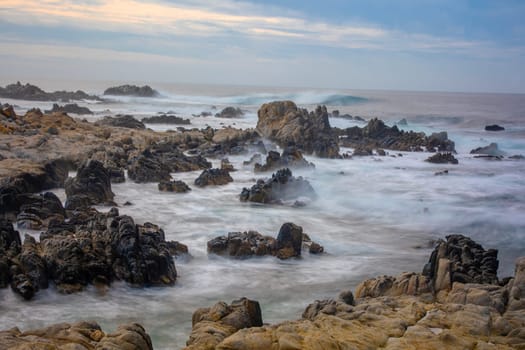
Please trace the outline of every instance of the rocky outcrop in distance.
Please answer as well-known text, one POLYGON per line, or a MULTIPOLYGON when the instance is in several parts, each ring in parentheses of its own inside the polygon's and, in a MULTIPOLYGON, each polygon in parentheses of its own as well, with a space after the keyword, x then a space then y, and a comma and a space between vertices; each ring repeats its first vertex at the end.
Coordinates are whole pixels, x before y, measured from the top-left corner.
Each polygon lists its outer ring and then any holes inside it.
POLYGON ((345 129, 339 129, 335 128, 336 132, 340 139, 341 145, 347 147, 365 149, 386 149, 402 151, 455 152, 455 145, 453 141, 449 139, 446 132, 433 133, 429 137, 422 133, 399 130, 396 125, 389 127, 381 120, 373 117, 364 128, 360 128, 356 126, 345 129))
POLYGON ((224 236, 220 236, 208 241, 207 245, 209 253, 243 259, 255 256, 264 256, 269 255, 278 257, 280 259, 288 259, 294 257, 300 257, 303 248, 314 254, 318 254, 323 252, 324 248, 317 243, 311 241, 310 237, 304 233, 302 227, 291 223, 286 223, 282 225, 276 238, 269 236, 263 235, 255 231, 241 232, 231 232, 224 236))
POLYGON ((146 97, 159 97, 160 95, 158 92, 147 85, 143 86, 131 85, 128 84, 107 88, 102 95, 123 96, 146 97))
POLYGON ((337 136, 333 131, 329 123, 328 113, 325 106, 318 106, 315 111, 309 112, 305 109, 299 109, 293 101, 278 101, 264 104, 258 109, 258 120, 256 130, 264 137, 279 144, 282 148, 294 145, 306 154, 313 154, 325 158, 339 158, 339 148, 337 136))
POLYGON ((470 154, 474 154, 487 155, 497 157, 502 156, 506 153, 499 149, 499 148, 497 143, 491 143, 487 146, 479 147, 470 151, 470 154))
POLYGON ((485 126, 484 130, 487 131, 501 131, 505 130, 505 128, 496 124, 492 124, 494 125, 489 125, 485 126))
POLYGON ((145 129, 145 125, 140 121, 130 115, 118 115, 114 117, 106 116, 96 122, 95 121, 95 125, 100 126, 106 126, 121 127, 135 129, 145 129))
POLYGON ((72 100, 78 101, 83 100, 93 100, 100 101, 101 99, 97 96, 88 94, 80 90, 73 92, 64 91, 46 92, 38 87, 28 83, 24 84, 18 83, 8 85, 4 88, 0 87, 0 97, 24 100, 37 101, 57 101, 68 102, 72 100))
POLYGON ((145 124, 167 124, 186 125, 190 125, 191 123, 190 119, 186 119, 173 115, 164 114, 156 116, 148 117, 142 119, 141 122, 145 124))
POLYGON ((64 113, 71 113, 80 115, 93 114, 93 113, 90 109, 86 107, 82 107, 75 103, 71 104, 66 104, 62 106, 58 104, 53 104, 53 106, 51 110, 46 110, 45 113, 53 113, 57 112, 64 113))
POLYGON ((142 326, 136 323, 120 324, 113 333, 104 332, 100 326, 95 322, 91 321, 84 321, 72 324, 66 323, 61 323, 37 329, 26 330, 22 331, 16 327, 5 331, 0 331, 0 346, 4 349, 64 349, 87 350, 100 349, 111 350, 153 350, 151 339, 142 326))
POLYGON ((441 164, 458 164, 459 162, 454 156, 452 153, 448 152, 443 152, 445 153, 438 152, 431 156, 426 159, 425 161, 430 163, 441 164))
POLYGON ((279 170, 268 179, 260 179, 249 189, 244 187, 240 195, 240 200, 244 202, 248 201, 267 204, 283 204, 284 201, 295 201, 293 205, 302 206, 299 200, 303 198, 314 199, 316 194, 313 188, 307 180, 301 177, 294 177, 290 169, 285 168, 279 170))
POLYGON ((234 118, 238 118, 243 117, 244 113, 240 108, 232 107, 231 107, 232 106, 224 108, 221 112, 215 114, 215 117, 220 118, 230 118, 228 119, 234 118))
POLYGON ((108 286, 115 280, 125 281, 135 287, 173 285, 177 276, 173 258, 163 230, 156 225, 149 223, 137 226, 131 217, 119 214, 117 208, 113 208, 107 213, 100 213, 93 209, 72 212, 68 217, 68 221, 57 219, 41 234, 38 243, 32 236, 26 235, 22 244, 19 233, 13 229, 11 222, 4 220, 0 221, 0 287, 10 285, 14 292, 28 300, 41 289, 46 289, 52 281, 59 292, 66 293, 81 291, 89 284, 108 286))
POLYGON ((291 146, 284 149, 281 154, 275 151, 269 151, 267 155, 265 164, 255 163, 254 168, 254 172, 260 172, 271 171, 282 168, 289 168, 296 169, 307 168, 314 169, 315 165, 305 159, 300 151, 295 146, 291 146))

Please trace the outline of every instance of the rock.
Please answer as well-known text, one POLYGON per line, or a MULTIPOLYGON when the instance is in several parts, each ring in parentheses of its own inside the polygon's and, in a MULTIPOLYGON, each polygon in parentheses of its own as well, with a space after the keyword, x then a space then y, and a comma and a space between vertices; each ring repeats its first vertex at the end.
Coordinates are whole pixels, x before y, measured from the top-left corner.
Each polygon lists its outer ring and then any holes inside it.
POLYGON ((446 132, 434 133, 428 137, 423 133, 418 133, 411 131, 407 131, 399 130, 396 125, 389 127, 381 120, 373 117, 364 128, 360 128, 356 126, 345 129, 340 129, 334 128, 334 133, 340 137, 340 141, 343 146, 360 149, 388 149, 402 151, 421 151, 426 150, 430 152, 455 152, 455 145, 453 141, 449 140, 446 132))
POLYGON ((408 123, 406 119, 407 118, 403 118, 396 123, 397 125, 406 126, 408 125, 408 123))
POLYGON ((16 250, 19 250, 21 246, 21 241, 20 236, 18 232, 14 230, 12 223, 0 217, 0 251, 5 252, 13 248, 16 250))
POLYGON ((283 201, 295 200, 299 198, 305 197, 313 200, 316 196, 315 192, 309 182, 301 177, 296 178, 292 176, 292 172, 287 168, 281 169, 274 173, 270 179, 264 180, 260 179, 251 189, 243 188, 240 197, 240 201, 248 201, 262 203, 270 203, 279 204, 283 201))
POLYGON ((125 182, 125 173, 124 169, 121 168, 116 166, 105 166, 109 174, 111 183, 121 183, 125 182))
POLYGON ((29 280, 35 292, 41 289, 47 289, 49 284, 49 280, 46 263, 41 254, 40 246, 32 236, 26 235, 24 241, 19 259, 19 263, 18 267, 20 272, 24 274, 29 280))
POLYGON ((434 174, 435 176, 439 176, 448 175, 449 173, 449 172, 446 168, 445 170, 436 172, 434 174))
POLYGON ((186 156, 178 149, 177 145, 167 142, 160 142, 150 146, 137 156, 130 159, 130 164, 128 168, 128 177, 138 183, 147 182, 152 182, 169 181, 171 178, 170 173, 175 172, 182 172, 206 169, 211 167, 211 163, 201 156, 186 156))
POLYGON ((145 124, 167 124, 186 125, 190 125, 191 121, 188 119, 186 119, 173 115, 162 114, 162 115, 145 118, 144 118, 140 121, 145 124))
POLYGON ((394 277, 390 276, 381 276, 363 281, 356 288, 355 294, 356 298, 376 297, 387 296, 415 295, 419 295, 432 293, 432 284, 430 279, 426 276, 420 274, 406 272, 394 277))
POLYGON ((177 180, 175 181, 161 181, 158 185, 158 187, 159 191, 168 192, 184 193, 190 191, 191 191, 191 189, 186 183, 182 181, 177 180))
POLYGON ((298 147, 290 146, 284 149, 281 155, 277 152, 273 151, 269 151, 266 160, 266 164, 262 165, 258 163, 255 164, 254 169, 255 172, 259 172, 270 171, 275 170, 281 168, 315 168, 314 164, 304 159, 302 153, 296 148, 298 147))
POLYGON ((125 96, 146 97, 157 97, 161 95, 158 92, 147 85, 139 87, 140 86, 126 84, 121 86, 111 87, 105 90, 103 94, 105 95, 120 96, 125 96))
POLYGON ((448 235, 445 241, 439 241, 423 271, 424 275, 431 279, 435 291, 445 290, 449 290, 454 282, 467 283, 494 284, 498 284, 497 271, 499 264, 497 257, 497 250, 494 249, 484 250, 482 246, 473 241, 469 238, 462 235, 448 235))
POLYGON ((315 111, 309 113, 304 109, 300 109, 291 101, 279 101, 270 103, 263 104, 258 112, 258 120, 256 129, 262 136, 276 142, 282 147, 294 145, 306 154, 314 154, 320 157, 329 158, 339 158, 339 149, 337 135, 333 133, 328 120, 328 113, 325 107, 318 106, 315 111))
POLYGON ((88 350, 92 349, 105 350, 154 350, 149 336, 141 325, 134 323, 119 325, 117 329, 114 333, 105 333, 97 323, 91 321, 89 322, 80 322, 72 324, 64 323, 57 324, 38 329, 28 330, 22 332, 16 327, 4 331, 0 331, 0 343, 4 349, 55 349, 88 350))
POLYGON ((492 124, 494 125, 489 125, 485 126, 485 131, 501 131, 505 130, 505 128, 496 124, 492 124))
POLYGON ((233 165, 229 160, 228 158, 225 158, 221 159, 221 165, 220 169, 226 171, 231 172, 236 170, 233 165))
POLYGON ((331 116, 336 118, 340 116, 340 111, 338 110, 333 110, 331 114, 331 116))
POLYGON ((203 171, 195 181, 194 184, 199 187, 203 187, 211 185, 224 185, 230 182, 233 182, 233 178, 230 176, 229 171, 221 169, 215 168, 213 169, 207 169, 203 171))
POLYGON ((167 241, 167 246, 171 255, 177 257, 190 254, 189 253, 188 246, 177 241, 167 241))
POLYGON ((2 105, 0 103, 1 107, 0 110, 0 114, 8 118, 13 119, 13 120, 17 118, 17 116, 16 114, 13 106, 8 104, 2 105))
POLYGON ((301 253, 302 247, 311 248, 314 244, 321 248, 317 249, 322 253, 323 247, 316 243, 311 241, 307 235, 303 234, 302 227, 296 225, 292 223, 286 223, 282 225, 276 240, 270 236, 263 235, 255 231, 241 232, 231 232, 226 236, 220 236, 208 241, 207 245, 209 254, 223 255, 236 258, 247 258, 255 256, 261 256, 270 255, 278 257, 280 259, 288 259, 292 257, 300 257, 301 253))
POLYGON ((431 156, 424 161, 437 164, 448 164, 446 163, 454 164, 458 164, 459 162, 453 155, 452 153, 437 153, 431 156))
POLYGON ((220 118, 238 118, 243 117, 244 113, 240 108, 230 107, 226 107, 219 113, 215 114, 215 117, 220 118))
POLYGON ((130 115, 118 115, 114 117, 107 116, 102 119, 95 122, 95 125, 100 126, 108 126, 128 128, 135 129, 145 129, 145 125, 130 115))
POLYGON ((39 229, 46 228, 51 221, 62 222, 64 221, 66 214, 61 202, 55 194, 51 192, 45 192, 44 194, 28 196, 25 204, 21 205, 20 212, 17 217, 17 224, 19 228, 38 230, 39 229))
POLYGON ((352 156, 371 156, 373 155, 373 151, 371 148, 363 147, 357 147, 359 148, 355 148, 352 154, 352 156))
POLYGON ((186 350, 214 349, 217 344, 230 335, 241 329, 262 326, 262 319, 260 306, 258 302, 244 298, 232 301, 230 305, 224 302, 219 302, 210 308, 202 308, 195 311, 192 318, 192 331, 187 343, 186 350))
POLYGON ((210 138, 213 143, 214 144, 208 145, 209 149, 202 147, 204 152, 210 156, 221 156, 225 154, 238 154, 245 153, 250 149, 254 149, 260 152, 266 152, 260 136, 254 129, 237 129, 228 127, 217 130, 210 130, 210 138))
POLYGON ((75 92, 57 91, 50 93, 44 91, 38 87, 27 83, 23 85, 19 82, 8 85, 4 88, 0 88, 0 97, 25 100, 38 101, 60 101, 67 102, 71 100, 93 100, 100 101, 99 97, 93 95, 89 95, 80 90, 75 92))
POLYGON ((96 205, 100 204, 107 205, 115 205, 113 201, 114 195, 111 189, 110 175, 99 161, 90 160, 79 168, 75 178, 68 178, 65 184, 65 189, 67 198, 65 207, 69 210, 88 207, 92 205, 96 205))
POLYGON ((55 103, 52 108, 51 110, 46 110, 45 113, 53 113, 57 112, 62 113, 70 113, 82 115, 89 114, 93 114, 93 113, 89 108, 85 107, 78 106, 76 103, 63 105, 64 106, 59 106, 59 105, 55 103))
POLYGON ((479 147, 470 151, 470 154, 478 154, 487 155, 495 157, 503 156, 505 153, 498 148, 498 144, 496 143, 491 143, 487 146, 483 147, 479 147))

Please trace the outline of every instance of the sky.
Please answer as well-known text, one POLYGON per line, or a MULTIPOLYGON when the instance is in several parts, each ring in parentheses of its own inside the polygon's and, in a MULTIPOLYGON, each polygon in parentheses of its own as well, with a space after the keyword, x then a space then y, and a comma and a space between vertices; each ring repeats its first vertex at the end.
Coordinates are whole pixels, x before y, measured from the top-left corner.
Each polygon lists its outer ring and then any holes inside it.
POLYGON ((311 1, 305 0, 254 0, 248 1, 226 0, 150 0, 0 0, 0 79, 4 84, 17 80, 32 82, 47 79, 79 81, 86 80, 106 81, 217 84, 327 88, 525 93, 525 0, 338 0, 311 1))

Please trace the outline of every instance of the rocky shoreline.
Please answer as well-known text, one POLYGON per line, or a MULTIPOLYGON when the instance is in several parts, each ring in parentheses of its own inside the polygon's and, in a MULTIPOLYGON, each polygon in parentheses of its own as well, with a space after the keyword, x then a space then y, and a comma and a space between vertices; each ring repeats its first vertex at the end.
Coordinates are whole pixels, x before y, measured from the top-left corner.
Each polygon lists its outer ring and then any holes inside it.
MULTIPOLYGON (((93 123, 73 118, 59 106, 46 114, 35 108, 22 115, 17 115, 13 106, 3 105, 0 111, 0 135, 3 141, 0 150, 0 288, 10 287, 21 299, 30 300, 41 290, 53 285, 59 293, 76 293, 91 285, 104 289, 116 281, 125 281, 130 287, 173 286, 178 278, 173 256, 189 253, 182 242, 166 241, 163 229, 152 223, 137 224, 132 217, 119 214, 111 184, 130 180, 139 183, 157 182, 160 191, 185 192, 191 190, 187 184, 172 180, 172 173, 202 171, 192 184, 209 191, 236 181, 230 174, 235 170, 225 157, 240 154, 252 159, 246 162, 262 175, 251 188, 239 189, 239 201, 269 205, 305 206, 318 196, 306 178, 292 176, 294 169, 314 169, 315 165, 304 158, 302 154, 334 159, 368 155, 387 156, 385 150, 431 152, 428 162, 457 164, 455 145, 445 132, 429 135, 402 131, 374 118, 362 128, 337 129, 330 126, 326 106, 319 106, 313 111, 299 108, 291 101, 277 101, 260 106, 256 129, 212 128, 154 132, 132 116, 109 117, 93 123), (41 231, 39 240, 27 235, 22 239, 15 226, 41 231), (64 204, 52 193, 44 191, 64 187, 67 199, 64 204), (282 148, 282 153, 267 150, 268 140, 282 148), (341 155, 341 146, 354 148, 353 155, 341 155), (212 168, 211 160, 221 160, 221 168, 212 168), (108 207, 104 213, 92 208, 99 205, 108 207), (75 177, 68 177, 70 171, 76 171, 75 177)), ((499 280, 496 274, 498 263, 496 250, 487 250, 464 236, 454 235, 438 243, 422 273, 404 273, 398 276, 383 276, 362 282, 354 292, 344 291, 338 298, 316 301, 305 309, 302 319, 274 325, 264 325, 259 303, 245 298, 195 311, 192 329, 187 349, 314 349, 339 348, 434 349, 447 348, 487 349, 525 348, 525 259, 517 260, 515 277, 499 280)), ((37 330, 22 332, 16 328, 0 332, 0 349, 26 348, 123 349, 152 349, 151 340, 141 325, 125 324, 114 333, 105 334, 97 323, 83 322, 75 324, 60 324, 37 330)), ((207 242, 208 253, 238 258, 269 255, 282 259, 299 259, 305 248, 312 254, 322 253, 324 248, 304 234, 301 227, 289 222, 283 225, 276 238, 253 231, 230 233, 207 242)), ((35 100, 52 99, 65 101, 96 98, 88 95, 50 95, 33 86, 16 84, 5 89, 23 93, 35 100)), ((123 86, 111 91, 111 95, 128 94, 143 97, 156 97, 158 93, 148 87, 123 86)), ((224 109, 218 118, 240 118, 243 111, 224 109)), ((479 148, 476 154, 489 151, 479 148)))

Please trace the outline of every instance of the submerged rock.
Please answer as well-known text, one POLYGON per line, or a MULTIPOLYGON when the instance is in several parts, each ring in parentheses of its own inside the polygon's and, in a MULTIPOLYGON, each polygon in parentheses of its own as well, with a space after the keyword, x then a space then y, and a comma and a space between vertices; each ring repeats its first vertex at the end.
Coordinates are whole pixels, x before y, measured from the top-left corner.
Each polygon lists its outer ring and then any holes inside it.
POLYGON ((427 162, 438 164, 449 164, 447 163, 454 164, 458 164, 459 162, 454 156, 452 153, 437 153, 424 160, 427 162))
POLYGON ((264 137, 276 142, 282 147, 294 145, 307 154, 314 154, 320 157, 329 158, 339 158, 339 149, 337 135, 333 133, 329 123, 328 113, 325 107, 318 106, 314 112, 309 112, 305 109, 300 109, 291 101, 279 101, 275 102, 263 104, 258 111, 258 120, 256 130, 264 137))
POLYGON ((295 178, 289 168, 281 169, 274 173, 270 179, 265 180, 259 179, 256 184, 249 189, 243 188, 240 197, 240 201, 246 201, 262 203, 267 203, 282 204, 283 201, 296 200, 303 197, 313 199, 317 196, 309 182, 301 177, 295 178))
POLYGON ((300 257, 303 246, 313 254, 318 254, 324 251, 323 247, 311 240, 303 231, 302 227, 291 223, 286 223, 282 225, 276 238, 263 235, 255 231, 241 232, 231 232, 226 236, 220 236, 208 241, 207 245, 209 254, 225 255, 236 258, 246 258, 256 256, 263 256, 270 255, 278 257, 280 259, 288 259, 294 257, 300 257))
POLYGON ((496 124, 492 124, 494 125, 489 125, 485 126, 485 131, 501 131, 505 130, 505 128, 496 124))
POLYGON ((230 176, 229 171, 223 169, 215 168, 213 169, 207 169, 203 171, 195 181, 194 184, 199 187, 203 187, 211 185, 217 186, 218 185, 224 185, 230 182, 233 182, 233 178, 230 176))
POLYGON ((301 152, 296 148, 298 147, 290 146, 285 148, 281 155, 277 152, 273 151, 269 151, 266 159, 266 163, 262 165, 258 163, 255 164, 254 169, 255 172, 261 172, 275 170, 281 168, 315 168, 314 164, 305 160, 301 152))
POLYGON ((161 95, 158 92, 147 85, 138 87, 140 86, 126 84, 121 86, 111 87, 105 90, 103 94, 105 95, 124 96, 149 97, 157 97, 161 95))

